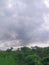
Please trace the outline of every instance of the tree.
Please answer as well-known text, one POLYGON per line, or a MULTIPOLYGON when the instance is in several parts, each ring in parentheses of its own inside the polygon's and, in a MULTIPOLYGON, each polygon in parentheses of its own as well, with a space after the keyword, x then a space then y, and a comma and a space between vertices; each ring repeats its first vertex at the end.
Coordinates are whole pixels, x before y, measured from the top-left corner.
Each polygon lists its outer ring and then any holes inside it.
POLYGON ((26 63, 29 65, 43 65, 41 61, 40 57, 39 57, 36 55, 28 55, 26 58, 26 63))
POLYGON ((6 52, 11 52, 13 48, 11 46, 11 48, 6 50, 6 52))
POLYGON ((45 65, 49 65, 49 57, 44 57, 43 60, 43 64, 45 65))

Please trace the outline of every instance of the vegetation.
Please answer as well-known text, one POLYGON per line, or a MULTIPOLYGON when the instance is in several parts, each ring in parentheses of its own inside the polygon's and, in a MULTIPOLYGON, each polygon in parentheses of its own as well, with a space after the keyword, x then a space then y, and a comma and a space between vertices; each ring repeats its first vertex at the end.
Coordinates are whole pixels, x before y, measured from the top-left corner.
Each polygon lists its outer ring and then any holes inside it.
POLYGON ((7 51, 1 51, 0 49, 0 65, 49 65, 49 47, 47 47, 43 48, 39 47, 35 46, 37 47, 27 48, 29 47, 24 47, 20 48, 15 51, 12 51, 13 48, 9 49, 5 50, 7 51))

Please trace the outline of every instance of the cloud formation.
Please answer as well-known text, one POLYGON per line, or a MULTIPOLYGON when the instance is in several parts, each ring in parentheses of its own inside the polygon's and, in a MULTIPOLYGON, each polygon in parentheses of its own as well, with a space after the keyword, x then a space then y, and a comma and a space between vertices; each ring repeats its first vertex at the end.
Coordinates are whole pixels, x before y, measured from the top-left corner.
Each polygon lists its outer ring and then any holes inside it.
POLYGON ((32 43, 33 44, 37 42, 39 43, 43 43, 41 44, 49 42, 49 8, 47 7, 46 0, 39 0, 41 1, 37 0, 7 0, 3 1, 5 0, 0 0, 0 47, 6 47, 10 46, 8 47, 13 46, 24 46, 32 43))

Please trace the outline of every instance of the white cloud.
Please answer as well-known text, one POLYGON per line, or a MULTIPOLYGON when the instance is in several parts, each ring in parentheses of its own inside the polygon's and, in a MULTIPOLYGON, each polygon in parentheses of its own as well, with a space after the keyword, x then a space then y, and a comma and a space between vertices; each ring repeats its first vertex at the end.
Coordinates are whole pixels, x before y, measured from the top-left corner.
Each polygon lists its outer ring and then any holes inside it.
POLYGON ((44 0, 45 5, 49 8, 49 0, 44 0))
POLYGON ((42 17, 44 17, 44 23, 42 25, 45 30, 49 30, 49 14, 46 14, 42 17))

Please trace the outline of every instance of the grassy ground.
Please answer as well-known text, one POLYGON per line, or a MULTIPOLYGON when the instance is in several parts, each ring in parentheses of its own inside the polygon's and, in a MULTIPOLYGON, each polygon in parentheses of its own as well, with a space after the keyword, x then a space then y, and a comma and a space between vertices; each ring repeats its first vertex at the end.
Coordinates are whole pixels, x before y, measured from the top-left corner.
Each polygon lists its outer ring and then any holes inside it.
POLYGON ((0 54, 0 65, 17 65, 12 55, 2 56, 4 55, 1 56, 0 54))

